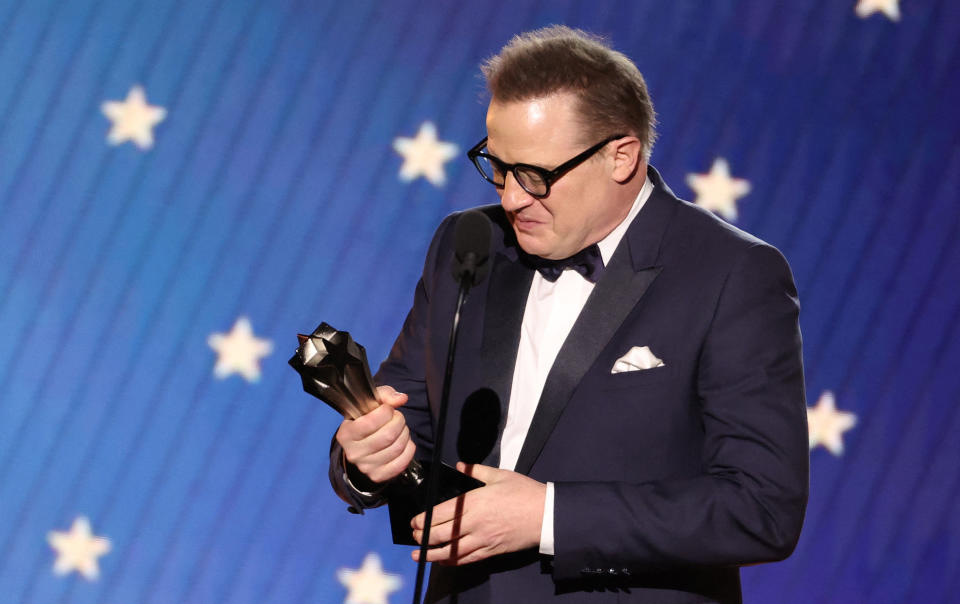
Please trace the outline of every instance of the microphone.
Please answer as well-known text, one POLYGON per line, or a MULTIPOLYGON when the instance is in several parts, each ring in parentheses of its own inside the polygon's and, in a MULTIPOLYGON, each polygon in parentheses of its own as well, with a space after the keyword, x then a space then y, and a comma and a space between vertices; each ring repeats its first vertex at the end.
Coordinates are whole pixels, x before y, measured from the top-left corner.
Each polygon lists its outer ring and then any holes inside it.
POLYGON ((426 560, 434 506, 438 501, 438 485, 450 390, 450 383, 453 370, 461 310, 470 287, 483 281, 490 269, 490 248, 492 228, 489 219, 479 210, 468 210, 459 217, 455 226, 455 240, 452 273, 459 286, 459 290, 450 334, 445 371, 435 430, 431 465, 427 481, 427 494, 425 514, 425 527, 422 534, 413 600, 413 604, 419 604, 425 577, 426 560))
POLYGON ((491 237, 491 224, 486 215, 477 210, 469 210, 461 215, 455 226, 455 252, 452 270, 454 279, 459 283, 466 281, 467 287, 476 285, 484 280, 490 269, 489 261, 491 237))

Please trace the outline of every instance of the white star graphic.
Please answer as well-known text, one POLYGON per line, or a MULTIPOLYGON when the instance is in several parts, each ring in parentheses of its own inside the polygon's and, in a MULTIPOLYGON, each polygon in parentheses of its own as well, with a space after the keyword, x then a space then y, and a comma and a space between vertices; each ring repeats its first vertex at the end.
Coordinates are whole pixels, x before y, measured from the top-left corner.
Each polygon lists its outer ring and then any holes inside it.
POLYGON ((216 333, 210 335, 208 339, 209 346, 218 353, 218 358, 213 372, 217 378, 223 379, 235 373, 239 374, 249 382, 254 382, 259 380, 261 374, 259 360, 272 352, 272 341, 255 337, 249 319, 245 317, 239 317, 228 334, 216 333))
POLYGON ((859 0, 855 10, 856 13, 859 17, 864 19, 877 12, 883 12, 891 21, 899 21, 900 17, 899 0, 859 0))
POLYGON ((57 553, 57 558, 54 565, 54 573, 58 575, 65 575, 75 570, 88 580, 96 580, 99 576, 98 558, 111 550, 111 544, 108 538, 93 536, 87 517, 79 516, 74 521, 69 532, 50 531, 47 537, 48 543, 57 553))
POLYGON ((431 122, 427 121, 422 124, 415 138, 398 137, 394 140, 393 147, 404 159, 399 174, 401 180, 408 182, 422 176, 439 188, 447 182, 443 165, 457 154, 459 148, 455 144, 441 141, 437 139, 436 126, 431 122))
POLYGON ((134 85, 129 91, 125 101, 107 101, 101 104, 102 112, 112 121, 112 127, 107 136, 108 142, 113 145, 117 145, 129 140, 134 142, 140 149, 149 149, 154 145, 153 128, 166 117, 166 108, 148 105, 146 101, 146 96, 142 86, 134 85))
POLYGON ((356 570, 343 568, 337 570, 338 580, 349 590, 344 604, 388 604, 388 594, 398 590, 402 584, 402 580, 399 575, 383 572, 381 561, 377 553, 371 552, 365 556, 361 568, 356 570))
POLYGON ((851 412, 840 411, 836 409, 834 393, 825 390, 818 400, 815 406, 807 409, 807 416, 809 436, 809 445, 811 450, 819 445, 823 446, 836 456, 840 456, 843 452, 843 433, 855 426, 857 421, 857 416, 851 412))
POLYGON ((725 220, 732 222, 736 220, 738 216, 736 200, 749 193, 751 186, 748 180, 737 178, 731 178, 728 162, 723 158, 716 158, 709 173, 705 174, 688 173, 686 182, 697 195, 695 204, 713 212, 720 214, 725 220))

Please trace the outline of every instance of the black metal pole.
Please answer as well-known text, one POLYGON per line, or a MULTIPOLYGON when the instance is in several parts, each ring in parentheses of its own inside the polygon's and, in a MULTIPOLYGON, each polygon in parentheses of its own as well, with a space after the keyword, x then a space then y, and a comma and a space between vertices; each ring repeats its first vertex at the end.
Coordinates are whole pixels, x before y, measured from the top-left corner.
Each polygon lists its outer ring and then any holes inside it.
POLYGON ((420 547, 413 604, 420 604, 426 565, 426 561, 433 511, 437 496, 443 441, 445 430, 451 378, 454 362, 456 344, 459 327, 461 308, 465 300, 470 286, 471 276, 464 276, 460 281, 460 285, 454 317, 452 324, 440 404, 439 408, 432 455, 432 459, 427 481, 427 506, 425 512, 425 524, 420 547))

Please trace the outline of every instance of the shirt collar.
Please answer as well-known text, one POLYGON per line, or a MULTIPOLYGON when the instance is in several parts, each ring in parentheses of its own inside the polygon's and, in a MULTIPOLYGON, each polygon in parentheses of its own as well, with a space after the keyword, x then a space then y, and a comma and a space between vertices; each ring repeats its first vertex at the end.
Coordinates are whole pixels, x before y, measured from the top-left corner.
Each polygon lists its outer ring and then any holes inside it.
POLYGON ((649 176, 645 181, 632 206, 628 214, 614 230, 597 243, 605 266, 609 264, 611 258, 616 249, 630 225, 645 203, 650 196, 654 187, 649 176))

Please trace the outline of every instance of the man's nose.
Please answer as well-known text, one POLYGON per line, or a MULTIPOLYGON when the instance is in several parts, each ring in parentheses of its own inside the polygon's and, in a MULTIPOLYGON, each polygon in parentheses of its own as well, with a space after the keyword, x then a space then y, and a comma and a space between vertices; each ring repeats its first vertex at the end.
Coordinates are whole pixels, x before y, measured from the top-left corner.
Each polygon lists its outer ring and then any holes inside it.
POLYGON ((516 212, 531 204, 535 200, 532 196, 520 186, 512 172, 508 172, 505 177, 501 198, 501 206, 508 212, 516 212))

